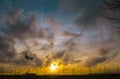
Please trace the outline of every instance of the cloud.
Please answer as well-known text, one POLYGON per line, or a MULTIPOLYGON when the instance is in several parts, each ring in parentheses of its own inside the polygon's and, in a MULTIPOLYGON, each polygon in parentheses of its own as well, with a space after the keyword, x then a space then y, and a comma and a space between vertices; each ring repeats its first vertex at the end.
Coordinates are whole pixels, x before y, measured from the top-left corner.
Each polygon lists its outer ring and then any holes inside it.
POLYGON ((78 17, 75 21, 75 24, 79 25, 80 28, 80 25, 84 27, 88 27, 86 28, 93 26, 91 27, 96 26, 96 24, 100 17, 99 14, 100 16, 100 12, 98 8, 94 9, 88 9, 85 11, 83 11, 82 15, 78 17))
POLYGON ((66 31, 65 31, 61 34, 65 37, 77 37, 81 35, 81 34, 74 33, 66 31))
POLYGON ((45 56, 45 62, 44 60, 45 64, 44 66, 46 66, 51 65, 49 64, 53 61, 50 54, 46 55, 48 56, 45 56))
POLYGON ((6 63, 11 62, 11 60, 15 57, 16 53, 14 52, 16 52, 12 44, 14 43, 11 41, 11 39, 0 36, 0 63, 6 63))
POLYGON ((74 59, 73 64, 80 64, 81 61, 82 63, 82 60, 75 60, 74 59))
POLYGON ((64 64, 65 64, 68 65, 66 64, 71 64, 71 59, 72 57, 68 54, 66 54, 63 59, 64 64))
MULTIPOLYGON (((49 42, 53 42, 54 40, 54 32, 50 31, 52 30, 48 28, 40 28, 37 33, 38 37, 43 38, 49 41, 49 42)), ((35 34, 36 36, 36 33, 35 34)))
POLYGON ((77 50, 76 46, 77 47, 79 45, 78 40, 80 41, 83 36, 84 31, 83 29, 80 33, 76 33, 67 31, 64 31, 60 34, 64 37, 68 39, 62 43, 64 44, 61 45, 65 46, 65 50, 68 52, 76 52, 77 50))
POLYGON ((60 0, 59 3, 60 3, 59 7, 60 5, 60 10, 63 10, 64 12, 68 12, 68 15, 70 12, 71 15, 74 14, 78 16, 77 18, 76 16, 75 24, 83 26, 83 27, 88 26, 89 27, 94 25, 95 23, 96 25, 96 21, 99 20, 100 17, 99 16, 102 11, 102 8, 101 8, 103 4, 104 3, 100 0, 96 1, 97 0, 93 0, 89 2, 88 0, 60 0), (79 13, 79 17, 78 15, 79 13))
POLYGON ((52 58, 57 59, 62 59, 62 58, 65 54, 64 50, 63 52, 62 50, 61 52, 55 53, 52 58))
POLYGON ((83 7, 85 2, 87 1, 83 0, 79 0, 81 1, 77 0, 59 0, 59 5, 62 10, 65 10, 71 12, 78 12, 81 8, 82 7, 83 7))
POLYGON ((98 57, 92 57, 87 59, 85 65, 86 66, 88 67, 95 66, 98 64, 102 63, 107 60, 107 57, 105 56, 102 56, 98 57))
POLYGON ((99 55, 103 56, 109 54, 110 52, 113 48, 109 47, 102 47, 101 46, 99 55))
POLYGON ((66 52, 62 51, 60 52, 52 53, 45 56, 46 60, 45 58, 45 66, 51 65, 50 64, 54 61, 56 61, 60 64, 64 64, 63 57, 64 59, 65 53, 66 52))
POLYGON ((16 22, 22 14, 24 11, 23 9, 17 9, 19 10, 11 11, 7 11, 5 14, 6 19, 7 18, 6 20, 12 24, 16 22))
POLYGON ((25 18, 23 16, 22 18, 22 13, 24 13, 20 10, 15 11, 17 10, 14 11, 11 13, 8 12, 5 16, 7 17, 5 17, 4 26, 1 26, 1 31, 4 35, 15 38, 21 38, 25 37, 23 38, 30 36, 30 35, 33 31, 35 28, 36 23, 37 25, 37 20, 36 15, 32 13, 30 14, 29 15, 29 16, 25 18))
MULTIPOLYGON (((30 66, 38 66, 38 67, 50 65, 53 60, 55 60, 65 65, 72 64, 78 64, 83 61, 76 58, 74 60, 73 54, 77 56, 77 55, 82 52, 80 50, 86 51, 90 47, 93 45, 94 48, 94 45, 99 47, 101 44, 108 44, 108 42, 107 43, 103 42, 105 41, 109 41, 109 43, 113 44, 115 42, 111 41, 108 40, 112 39, 113 34, 108 31, 108 29, 109 25, 105 24, 99 15, 102 11, 101 6, 102 3, 100 1, 102 0, 95 1, 97 0, 93 0, 90 2, 87 0, 59 0, 60 2, 60 8, 56 17, 56 14, 55 17, 45 14, 46 15, 51 17, 43 17, 43 18, 45 22, 48 26, 40 26, 43 24, 39 24, 37 23, 41 23, 39 15, 39 14, 32 12, 26 12, 22 9, 20 9, 10 10, 3 13, 3 15, 0 20, 0 62, 3 63, 8 63, 16 65, 25 66, 29 65, 30 66), (23 47, 23 51, 22 48, 18 49, 22 51, 21 52, 17 52, 17 49, 15 50, 16 47, 14 46, 17 42, 19 46, 21 43, 23 47), (40 55, 42 50, 43 58, 43 59, 38 57, 39 53, 40 55), (25 42, 29 40, 34 40, 27 43, 28 47, 27 47, 25 42), (51 48, 54 53, 49 53, 48 55, 48 51, 51 51, 51 48), (26 59, 25 55, 28 55, 26 56, 33 59, 26 59), (59 11, 63 10, 63 13, 59 12, 59 11), (69 21, 69 24, 67 24, 67 21, 69 21), (61 17, 62 15, 62 19, 60 19, 61 17), (65 21, 62 23, 60 22, 65 21), (22 54, 18 54, 21 53, 22 52, 22 54), (70 17, 69 15, 70 12, 70 17), (60 51, 63 50, 65 51, 60 51)), ((98 65, 107 61, 113 60, 118 54, 119 53, 112 50, 114 49, 107 47, 101 47, 98 51, 96 56, 90 57, 86 60, 85 61, 85 66, 89 67, 98 65)), ((90 54, 86 54, 87 57, 90 54)), ((52 15, 55 13, 51 14, 52 15)))
POLYGON ((109 61, 109 62, 115 58, 119 53, 119 52, 114 51, 110 52, 111 48, 107 47, 102 47, 99 54, 97 55, 99 56, 89 57, 85 62, 85 66, 88 67, 96 66, 96 65, 106 62, 104 61, 109 61))
MULTIPOLYGON (((35 37, 40 38, 44 38, 50 41, 51 40, 52 42, 54 35, 51 29, 49 28, 44 28, 40 27, 42 28, 37 28, 36 26, 38 22, 37 14, 33 12, 30 13, 29 11, 28 15, 24 15, 23 10, 21 9, 16 9, 18 10, 14 10, 9 12, 8 10, 7 14, 6 12, 2 20, 3 22, 4 20, 3 25, 0 26, 1 28, 1 33, 7 36, 14 38, 20 38, 18 39, 26 38, 35 37)), ((55 22, 53 21, 53 25, 55 23, 55 24, 57 24, 55 20, 55 22)), ((53 26, 54 27, 56 25, 53 26)))
POLYGON ((58 31, 62 25, 57 19, 56 21, 56 18, 52 16, 49 16, 48 19, 48 23, 54 31, 58 31))
POLYGON ((53 61, 56 61, 60 64, 66 65, 71 64, 75 63, 73 64, 80 63, 82 61, 80 60, 74 60, 72 55, 68 53, 64 50, 59 52, 58 52, 50 54, 49 53, 46 57, 46 61, 45 59, 46 66, 50 65, 53 61))
POLYGON ((41 67, 42 65, 42 60, 41 59, 37 57, 37 55, 32 53, 29 49, 25 51, 24 51, 20 54, 18 54, 14 47, 13 39, 12 41, 10 38, 0 37, 0 63, 6 63, 15 65, 20 66, 29 66, 27 65, 34 67, 32 66, 37 67, 41 67), (31 60, 27 60, 25 56, 26 55, 31 58, 34 58, 31 60))
POLYGON ((41 59, 37 57, 37 55, 32 53, 29 49, 27 50, 26 50, 22 52, 21 52, 19 56, 16 56, 16 59, 15 57, 12 63, 12 64, 20 66, 29 66, 27 65, 34 67, 41 67, 43 64, 41 59), (31 59, 27 59, 26 56, 30 58, 33 58, 31 59))
MULTIPOLYGON (((62 8, 63 11, 65 9, 64 13, 65 12, 71 13, 72 16, 74 13, 74 20, 72 21, 76 26, 77 24, 77 28, 78 27, 80 31, 84 29, 85 30, 93 29, 94 28, 98 26, 99 24, 97 23, 100 23, 101 17, 100 15, 103 10, 101 7, 103 6, 103 2, 101 0, 95 1, 97 0, 93 0, 89 2, 88 0, 60 0, 60 5, 62 8)), ((75 26, 72 27, 75 28, 75 26)))
POLYGON ((24 53, 20 55, 18 55, 17 51, 15 49, 14 45, 16 42, 16 37, 19 41, 26 44, 25 41, 28 38, 32 38, 34 37, 41 38, 40 35, 42 33, 45 33, 43 34, 43 38, 44 38, 48 40, 52 39, 50 35, 52 33, 49 30, 44 30, 42 28, 42 32, 40 32, 40 31, 36 33, 35 31, 34 33, 35 27, 36 25, 38 20, 37 19, 35 14, 33 13, 29 13, 29 15, 25 17, 23 17, 23 10, 19 9, 17 10, 15 10, 5 13, 5 15, 2 20, 3 22, 4 23, 0 25, 0 53, 0 63, 7 63, 16 65, 20 65, 24 66, 24 65, 28 66, 26 65, 35 66, 40 66, 38 67, 42 66, 42 60, 35 55, 37 54, 34 54, 31 52, 27 50, 28 51, 25 51, 27 56, 31 58, 35 58, 34 59, 30 61, 31 60, 26 60, 25 55, 25 53, 24 53), (48 33, 47 33, 48 31, 50 32, 48 33), (22 41, 19 40, 24 40, 22 41), (37 35, 38 33, 39 35, 37 35))
POLYGON ((74 51, 75 49, 76 44, 77 45, 74 40, 73 38, 71 39, 70 39, 63 44, 66 46, 66 49, 65 49, 68 53, 68 51, 71 52, 69 51, 74 51))

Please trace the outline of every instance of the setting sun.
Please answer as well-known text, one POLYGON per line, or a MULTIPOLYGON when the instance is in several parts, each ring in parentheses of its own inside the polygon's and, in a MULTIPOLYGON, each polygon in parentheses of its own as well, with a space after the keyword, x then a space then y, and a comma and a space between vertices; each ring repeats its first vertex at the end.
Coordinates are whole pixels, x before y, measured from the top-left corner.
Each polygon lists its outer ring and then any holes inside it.
POLYGON ((57 69, 58 68, 58 64, 57 63, 53 63, 50 65, 50 69, 53 71, 57 69))

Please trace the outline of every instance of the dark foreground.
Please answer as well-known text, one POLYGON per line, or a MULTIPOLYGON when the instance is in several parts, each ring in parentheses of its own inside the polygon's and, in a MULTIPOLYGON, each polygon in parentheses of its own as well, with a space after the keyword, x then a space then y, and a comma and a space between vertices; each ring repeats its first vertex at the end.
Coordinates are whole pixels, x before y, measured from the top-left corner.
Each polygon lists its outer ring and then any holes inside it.
POLYGON ((100 74, 86 75, 38 75, 40 76, 32 74, 28 74, 26 75, 0 75, 0 79, 120 79, 120 74, 100 74))

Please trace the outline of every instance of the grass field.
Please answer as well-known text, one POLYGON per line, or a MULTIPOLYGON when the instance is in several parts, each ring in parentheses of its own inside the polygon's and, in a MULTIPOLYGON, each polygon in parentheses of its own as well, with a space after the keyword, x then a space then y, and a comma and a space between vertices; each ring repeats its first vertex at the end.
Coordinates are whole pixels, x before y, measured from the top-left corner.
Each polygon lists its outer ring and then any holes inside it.
POLYGON ((0 75, 0 79, 120 79, 120 74, 99 74, 85 75, 39 75, 31 74, 27 74, 25 75, 0 75))

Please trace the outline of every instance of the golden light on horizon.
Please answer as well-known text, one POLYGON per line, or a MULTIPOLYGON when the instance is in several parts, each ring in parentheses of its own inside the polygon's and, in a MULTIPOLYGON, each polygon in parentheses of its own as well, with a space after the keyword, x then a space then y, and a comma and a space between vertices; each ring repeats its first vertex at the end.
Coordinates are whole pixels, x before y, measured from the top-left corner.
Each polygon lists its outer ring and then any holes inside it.
POLYGON ((51 63, 50 68, 50 70, 54 71, 59 68, 58 64, 54 62, 55 63, 51 63))

